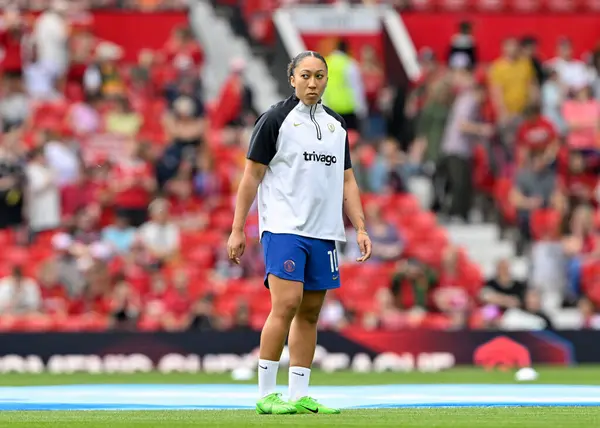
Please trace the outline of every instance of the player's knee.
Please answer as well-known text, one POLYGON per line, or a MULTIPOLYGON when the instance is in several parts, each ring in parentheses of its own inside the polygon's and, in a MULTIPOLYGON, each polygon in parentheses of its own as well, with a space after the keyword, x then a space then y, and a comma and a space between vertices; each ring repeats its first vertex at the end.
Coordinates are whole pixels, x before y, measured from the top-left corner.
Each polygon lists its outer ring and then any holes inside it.
POLYGON ((306 308, 299 311, 297 315, 298 319, 308 324, 315 325, 318 323, 320 311, 320 307, 315 308, 306 308))
POLYGON ((297 312, 301 302, 301 298, 293 296, 285 299, 280 299, 277 303, 273 305, 272 311, 273 315, 284 319, 289 322, 292 320, 297 312))

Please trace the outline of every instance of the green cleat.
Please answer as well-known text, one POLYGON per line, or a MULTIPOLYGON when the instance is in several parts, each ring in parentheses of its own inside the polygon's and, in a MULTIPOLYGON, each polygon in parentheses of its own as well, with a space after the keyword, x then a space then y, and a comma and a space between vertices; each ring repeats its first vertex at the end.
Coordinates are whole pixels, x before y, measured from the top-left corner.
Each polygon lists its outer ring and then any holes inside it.
POLYGON ((275 414, 279 415, 290 414, 294 414, 298 412, 295 406, 282 400, 281 393, 272 393, 257 401, 256 406, 256 414, 275 414))
POLYGON ((311 397, 305 396, 294 402, 291 400, 290 404, 294 405, 297 410, 297 414, 340 414, 341 412, 339 409, 331 408, 325 406, 321 404, 311 397))

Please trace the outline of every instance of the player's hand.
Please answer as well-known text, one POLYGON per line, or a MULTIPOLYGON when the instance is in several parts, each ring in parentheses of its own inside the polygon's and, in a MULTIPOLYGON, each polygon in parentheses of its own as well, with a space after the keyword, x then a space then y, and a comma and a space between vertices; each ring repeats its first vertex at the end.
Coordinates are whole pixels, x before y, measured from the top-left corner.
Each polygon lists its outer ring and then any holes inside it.
POLYGON ((228 256, 230 260, 237 264, 240 264, 240 259, 244 252, 246 244, 246 239, 244 231, 237 231, 233 230, 229 238, 227 246, 228 256))
POLYGON ((361 252, 361 257, 357 258, 357 262, 364 262, 370 258, 372 251, 372 246, 370 238, 366 231, 359 231, 357 234, 357 242, 361 252))

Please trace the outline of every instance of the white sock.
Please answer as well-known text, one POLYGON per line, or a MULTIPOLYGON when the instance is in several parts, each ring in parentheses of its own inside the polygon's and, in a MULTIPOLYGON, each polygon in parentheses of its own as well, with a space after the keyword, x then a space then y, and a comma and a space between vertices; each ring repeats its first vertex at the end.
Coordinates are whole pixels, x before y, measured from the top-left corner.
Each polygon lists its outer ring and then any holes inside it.
POLYGON ((307 368, 295 366, 289 367, 289 400, 295 401, 303 397, 308 395, 308 389, 310 377, 311 370, 307 368))
POLYGON ((277 373, 279 365, 279 361, 274 361, 259 359, 258 366, 258 376, 259 394, 261 398, 275 392, 276 387, 277 373))

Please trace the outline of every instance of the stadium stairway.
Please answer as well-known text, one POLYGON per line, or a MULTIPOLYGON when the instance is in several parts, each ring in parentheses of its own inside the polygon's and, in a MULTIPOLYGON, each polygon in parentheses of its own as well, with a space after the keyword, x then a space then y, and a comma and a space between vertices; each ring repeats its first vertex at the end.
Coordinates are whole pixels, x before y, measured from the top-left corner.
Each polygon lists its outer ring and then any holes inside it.
POLYGON ((220 88, 229 74, 231 60, 240 58, 245 60, 246 65, 245 78, 252 91, 256 109, 260 112, 267 110, 271 106, 284 97, 278 93, 276 80, 264 77, 270 75, 270 71, 262 59, 252 55, 250 47, 245 39, 235 35, 227 19, 218 16, 214 8, 208 1, 201 0, 192 3, 190 14, 190 22, 206 53, 207 60, 203 73, 203 83, 206 100, 213 100, 218 96, 220 88))
POLYGON ((490 223, 474 223, 476 224, 462 225, 451 224, 446 226, 451 242, 464 248, 469 256, 471 260, 479 264, 485 277, 488 278, 494 274, 497 262, 503 258, 507 258, 511 260, 511 266, 515 277, 522 280, 526 280, 528 273, 528 265, 526 257, 517 257, 515 251, 514 244, 510 241, 501 239, 500 231, 497 225, 490 223))

